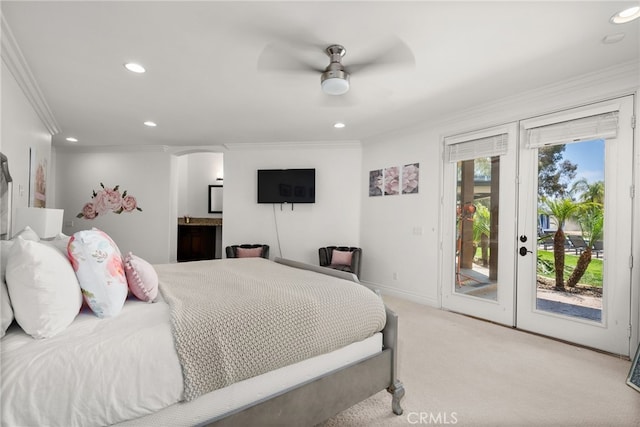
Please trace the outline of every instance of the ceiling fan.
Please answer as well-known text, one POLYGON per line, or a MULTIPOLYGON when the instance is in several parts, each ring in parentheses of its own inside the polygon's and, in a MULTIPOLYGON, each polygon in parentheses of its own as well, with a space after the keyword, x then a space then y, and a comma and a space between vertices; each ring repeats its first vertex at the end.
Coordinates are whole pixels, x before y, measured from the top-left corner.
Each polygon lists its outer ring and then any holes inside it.
POLYGON ((274 45, 267 46, 261 55, 258 64, 258 69, 290 73, 311 72, 320 74, 321 89, 325 94, 337 96, 347 93, 350 88, 350 79, 353 74, 357 75, 378 68, 394 66, 402 66, 415 67, 415 60, 412 51, 403 41, 395 37, 385 43, 381 43, 376 46, 374 54, 356 63, 345 65, 341 62, 346 53, 346 48, 339 44, 332 44, 323 49, 329 60, 329 64, 324 68, 318 66, 317 57, 310 58, 309 54, 318 48, 317 44, 313 44, 313 49, 305 49, 311 45, 306 43, 303 49, 298 49, 301 54, 291 52, 299 47, 289 43, 285 48, 274 45))
POLYGON ((340 45, 332 45, 326 48, 326 52, 330 59, 330 63, 321 75, 321 87, 323 92, 329 95, 341 95, 347 92, 350 86, 349 82, 350 74, 345 69, 341 62, 342 58, 346 53, 346 49, 340 45))

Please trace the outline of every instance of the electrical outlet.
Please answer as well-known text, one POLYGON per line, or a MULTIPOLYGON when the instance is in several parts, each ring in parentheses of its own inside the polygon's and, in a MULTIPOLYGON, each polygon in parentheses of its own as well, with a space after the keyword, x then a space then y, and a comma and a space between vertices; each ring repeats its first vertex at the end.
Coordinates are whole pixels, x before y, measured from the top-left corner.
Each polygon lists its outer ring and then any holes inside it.
POLYGON ((393 280, 398 280, 398 274, 397 272, 393 272, 393 280))
POLYGON ((73 227, 74 225, 74 221, 72 220, 67 220, 67 222, 66 220, 64 224, 65 226, 66 227, 73 227))

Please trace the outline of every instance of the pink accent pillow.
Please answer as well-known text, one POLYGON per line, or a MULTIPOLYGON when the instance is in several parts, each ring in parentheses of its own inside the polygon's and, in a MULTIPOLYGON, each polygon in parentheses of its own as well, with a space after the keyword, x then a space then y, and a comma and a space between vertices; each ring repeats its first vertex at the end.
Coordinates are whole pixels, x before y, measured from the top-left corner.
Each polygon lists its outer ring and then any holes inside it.
POLYGON ((350 266, 351 265, 352 257, 352 252, 348 251, 333 250, 332 253, 331 264, 338 265, 346 265, 350 266))
POLYGON ((105 232, 95 229, 76 232, 69 241, 67 250, 69 259, 78 279, 85 300, 93 312, 100 318, 114 317, 121 312, 128 294, 128 287, 121 254, 116 244, 105 232))
POLYGON ((238 247, 237 249, 236 247, 236 252, 237 258, 258 257, 262 256, 262 252, 263 248, 262 247, 252 248, 242 248, 238 247))
POLYGON ((124 259, 125 274, 130 291, 139 299, 146 302, 153 302, 157 296, 158 292, 158 276, 152 265, 145 260, 129 252, 124 259))

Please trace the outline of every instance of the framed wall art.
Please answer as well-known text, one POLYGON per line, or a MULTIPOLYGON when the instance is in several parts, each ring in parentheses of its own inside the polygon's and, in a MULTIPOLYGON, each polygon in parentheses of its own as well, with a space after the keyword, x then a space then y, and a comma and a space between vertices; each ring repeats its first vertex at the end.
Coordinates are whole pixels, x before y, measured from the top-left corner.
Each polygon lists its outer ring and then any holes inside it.
POLYGON ((222 213, 223 209, 223 185, 209 185, 208 187, 209 191, 208 196, 208 213, 222 213))

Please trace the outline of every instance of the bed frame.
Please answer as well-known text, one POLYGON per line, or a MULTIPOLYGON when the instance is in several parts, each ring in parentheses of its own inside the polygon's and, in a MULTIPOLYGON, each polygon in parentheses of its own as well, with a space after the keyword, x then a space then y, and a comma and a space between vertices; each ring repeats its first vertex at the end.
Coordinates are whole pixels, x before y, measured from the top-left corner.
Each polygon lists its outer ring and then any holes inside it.
MULTIPOLYGON (((282 425, 313 426, 322 422, 379 392, 385 389, 392 395, 391 410, 397 415, 404 413, 400 403, 405 393, 403 385, 397 378, 397 360, 398 316, 386 307, 386 325, 383 331, 383 349, 380 353, 336 370, 270 397, 199 425, 210 426, 267 425, 278 426, 282 425)), ((356 275, 276 257, 275 262, 297 268, 314 271, 359 283, 356 275)))

